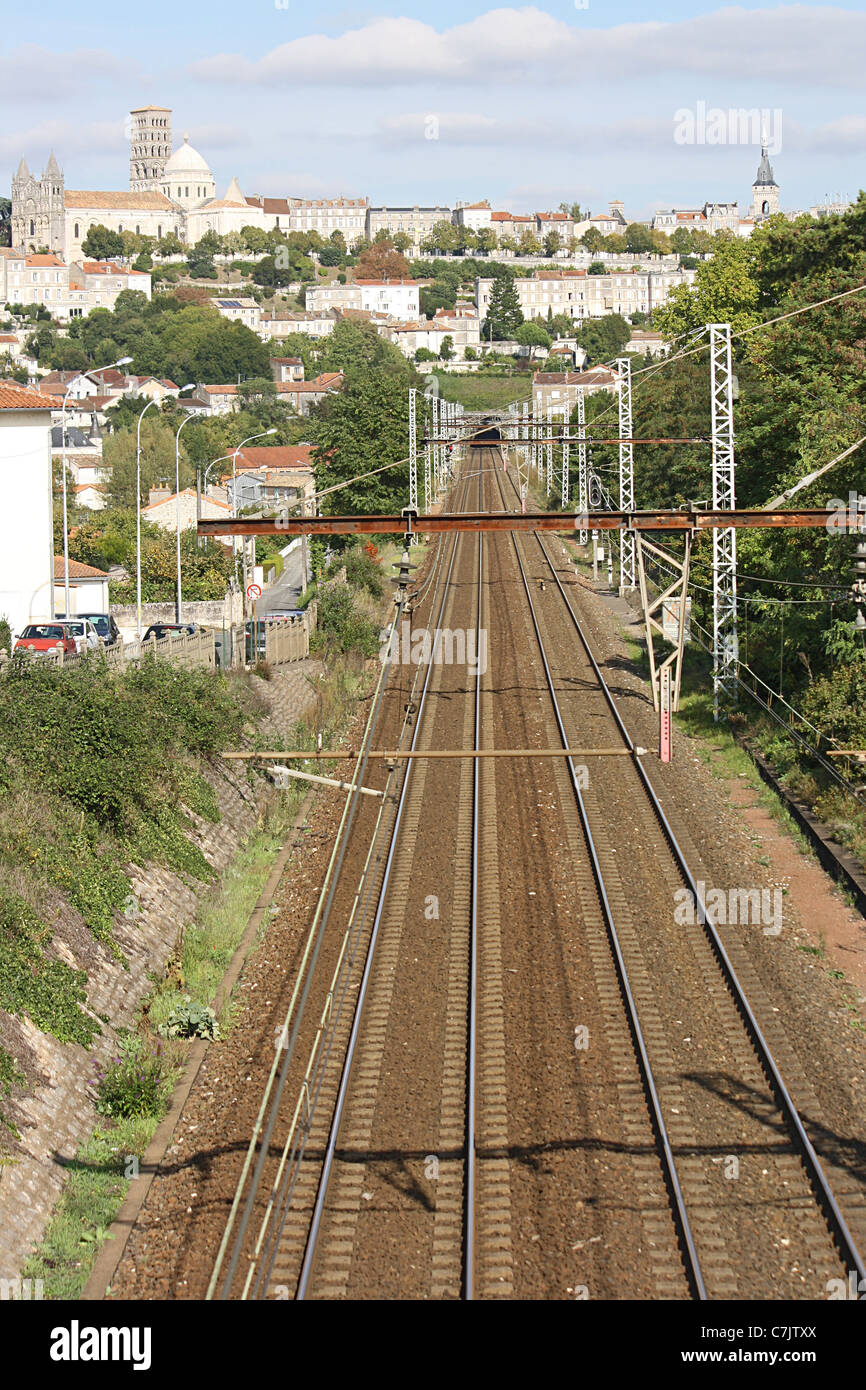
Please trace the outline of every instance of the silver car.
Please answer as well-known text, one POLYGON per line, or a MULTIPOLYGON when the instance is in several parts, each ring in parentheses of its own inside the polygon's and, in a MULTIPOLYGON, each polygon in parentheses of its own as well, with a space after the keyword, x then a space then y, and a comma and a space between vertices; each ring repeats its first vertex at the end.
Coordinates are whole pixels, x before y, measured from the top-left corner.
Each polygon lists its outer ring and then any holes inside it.
POLYGON ((64 619, 60 620, 67 632, 75 641, 78 654, 88 651, 99 650, 103 644, 94 626, 89 620, 84 618, 74 619, 64 619))

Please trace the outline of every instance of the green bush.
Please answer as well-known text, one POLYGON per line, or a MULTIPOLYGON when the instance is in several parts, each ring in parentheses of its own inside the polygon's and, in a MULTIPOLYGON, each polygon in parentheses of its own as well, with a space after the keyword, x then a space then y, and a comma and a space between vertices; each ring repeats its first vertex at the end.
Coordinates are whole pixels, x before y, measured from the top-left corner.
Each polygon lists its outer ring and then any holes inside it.
POLYGON ((95 1105, 100 1114, 117 1119, 159 1115, 164 1110, 170 1087, 161 1050, 150 1051, 141 1037, 131 1035, 120 1039, 118 1046, 119 1055, 111 1060, 104 1071, 97 1064, 95 1068, 96 1076, 91 1085, 96 1092, 95 1105))
POLYGON ((60 1042, 76 1042, 88 1047, 101 1031, 99 1025, 82 1007, 86 1002, 86 973, 72 968, 64 962, 46 955, 42 946, 50 941, 50 931, 30 905, 15 892, 0 890, 0 1006, 11 1013, 27 1016, 42 1031, 54 1035, 60 1042))
POLYGON ((174 1007, 166 1021, 158 1026, 158 1031, 161 1036, 168 1038, 206 1037, 216 1041, 219 1037, 219 1026, 213 1009, 192 1001, 191 995, 184 995, 182 1001, 174 1007))
POLYGON ((379 649, 379 629, 360 609, 349 587, 341 585, 335 585, 322 591, 318 599, 318 634, 327 645, 333 645, 341 652, 356 651, 367 657, 375 656, 379 649))
POLYGON ((347 584, 368 593, 375 599, 381 599, 385 590, 381 567, 373 557, 364 548, 354 548, 344 553, 342 559, 345 567, 347 584))

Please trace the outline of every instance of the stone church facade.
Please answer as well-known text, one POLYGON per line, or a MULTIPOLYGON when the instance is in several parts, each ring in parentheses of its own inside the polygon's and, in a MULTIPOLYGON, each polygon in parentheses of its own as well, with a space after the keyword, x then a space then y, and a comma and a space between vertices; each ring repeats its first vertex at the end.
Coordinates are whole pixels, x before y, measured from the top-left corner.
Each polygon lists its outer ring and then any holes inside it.
POLYGON ((53 252, 69 263, 82 257, 82 244, 92 226, 101 225, 115 231, 160 238, 170 233, 193 245, 207 229, 222 233, 248 225, 262 226, 266 224, 261 200, 245 199, 234 179, 224 199, 217 199, 214 178, 204 158, 187 141, 173 152, 170 109, 150 106, 131 111, 128 126, 130 138, 130 190, 126 191, 68 189, 53 151, 40 178, 31 173, 23 156, 12 182, 12 247, 28 253, 53 252))

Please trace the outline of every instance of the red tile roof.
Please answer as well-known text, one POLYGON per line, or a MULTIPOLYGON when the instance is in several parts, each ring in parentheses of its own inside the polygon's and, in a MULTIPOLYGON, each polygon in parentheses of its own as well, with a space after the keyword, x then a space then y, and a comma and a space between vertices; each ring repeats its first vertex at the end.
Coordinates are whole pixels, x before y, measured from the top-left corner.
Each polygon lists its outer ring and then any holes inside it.
MULTIPOLYGON (((108 573, 99 569, 70 558, 69 563, 69 572, 70 578, 108 578, 108 573)), ((65 556, 54 554, 54 579, 65 579, 65 556)))
POLYGON ((313 468, 312 445, 298 445, 296 446, 264 446, 243 449, 238 455, 238 463, 242 461, 251 468, 308 469, 313 468))
POLYGON ((51 401, 46 399, 44 395, 14 382, 0 381, 0 410, 11 410, 50 411, 52 407, 51 401))

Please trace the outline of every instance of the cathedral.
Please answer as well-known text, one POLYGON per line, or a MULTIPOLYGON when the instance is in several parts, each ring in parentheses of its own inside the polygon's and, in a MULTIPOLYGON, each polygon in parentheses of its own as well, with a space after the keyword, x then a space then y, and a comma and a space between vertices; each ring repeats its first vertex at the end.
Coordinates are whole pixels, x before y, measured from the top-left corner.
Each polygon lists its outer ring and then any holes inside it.
POLYGON ((31 174, 23 156, 12 182, 12 246, 27 252, 52 251, 69 263, 82 258, 82 243, 93 225, 159 238, 172 232, 192 246, 209 230, 221 235, 248 225, 264 225, 262 199, 245 199, 235 178, 223 199, 217 199, 214 177, 204 157, 184 138, 183 144, 173 152, 170 109, 150 106, 131 111, 129 120, 130 142, 129 191, 68 190, 53 151, 40 178, 31 174))

